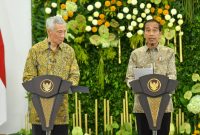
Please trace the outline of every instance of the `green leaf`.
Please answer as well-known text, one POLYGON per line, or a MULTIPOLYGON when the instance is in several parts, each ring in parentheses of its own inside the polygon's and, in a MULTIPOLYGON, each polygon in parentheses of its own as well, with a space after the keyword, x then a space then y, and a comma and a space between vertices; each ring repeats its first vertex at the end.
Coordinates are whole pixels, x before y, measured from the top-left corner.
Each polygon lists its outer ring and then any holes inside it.
POLYGON ((195 93, 200 93, 200 83, 196 83, 196 84, 192 86, 192 92, 195 93))
POLYGON ((198 75, 200 74, 194 73, 192 75, 192 79, 195 83, 198 79, 199 81, 200 76, 198 75))
POLYGON ((100 45, 101 43, 101 37, 98 35, 92 35, 89 39, 91 43, 92 44, 96 46, 100 45))

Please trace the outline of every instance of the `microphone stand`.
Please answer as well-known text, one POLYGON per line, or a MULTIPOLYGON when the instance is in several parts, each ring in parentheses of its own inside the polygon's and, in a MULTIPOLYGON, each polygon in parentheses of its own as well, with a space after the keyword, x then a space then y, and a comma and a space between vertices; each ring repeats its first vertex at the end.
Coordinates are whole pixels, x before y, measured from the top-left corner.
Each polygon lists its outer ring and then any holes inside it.
POLYGON ((51 131, 46 131, 46 135, 51 135, 51 131))
POLYGON ((153 135, 157 135, 157 130, 153 130, 152 133, 153 131, 153 135))

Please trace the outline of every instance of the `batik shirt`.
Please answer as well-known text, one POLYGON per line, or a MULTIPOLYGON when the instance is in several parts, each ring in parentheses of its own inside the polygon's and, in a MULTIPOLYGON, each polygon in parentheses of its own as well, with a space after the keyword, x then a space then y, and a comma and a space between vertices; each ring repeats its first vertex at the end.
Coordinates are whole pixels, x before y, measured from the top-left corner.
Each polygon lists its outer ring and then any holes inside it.
MULTIPOLYGON (((28 81, 32 79, 37 76, 44 75, 55 75, 60 77, 64 80, 66 80, 72 82, 72 85, 78 85, 80 74, 79 69, 75 55, 73 48, 68 45, 69 44, 61 43, 58 48, 55 52, 50 49, 47 39, 44 40, 36 44, 30 49, 26 62, 23 77, 23 82, 28 81)), ((63 102, 60 107, 55 120, 54 124, 64 124, 68 123, 68 96, 66 95, 65 94, 63 102)), ((32 102, 30 100, 29 102, 29 112, 30 122, 34 124, 38 124, 40 123, 39 118, 34 107, 32 102)))
MULTIPOLYGON (((129 61, 129 62, 126 75, 126 81, 128 86, 130 87, 130 86, 129 82, 133 81, 135 79, 134 74, 134 69, 137 68, 153 68, 154 73, 164 75, 169 77, 169 79, 176 79, 176 74, 175 57, 174 50, 165 46, 159 45, 156 47, 158 48, 150 49, 146 46, 141 47, 132 51, 129 61)), ((136 113, 142 113, 144 112, 139 102, 138 95, 139 94, 135 94, 134 99, 134 104, 133 111, 136 113)), ((172 112, 173 110, 173 106, 172 99, 170 99, 170 101, 167 107, 165 112, 172 112)))

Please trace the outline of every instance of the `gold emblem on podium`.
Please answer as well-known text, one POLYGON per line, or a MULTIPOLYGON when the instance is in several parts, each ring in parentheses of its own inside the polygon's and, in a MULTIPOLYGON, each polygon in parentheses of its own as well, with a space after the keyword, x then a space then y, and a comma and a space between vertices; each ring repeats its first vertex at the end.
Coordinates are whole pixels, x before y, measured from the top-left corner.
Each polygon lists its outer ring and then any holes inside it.
POLYGON ((159 90, 161 87, 161 83, 158 79, 154 78, 153 78, 149 80, 147 84, 149 90, 153 92, 155 92, 159 91, 159 90))
POLYGON ((40 87, 43 92, 51 92, 53 90, 54 86, 53 82, 52 81, 48 79, 44 79, 40 84, 40 87))

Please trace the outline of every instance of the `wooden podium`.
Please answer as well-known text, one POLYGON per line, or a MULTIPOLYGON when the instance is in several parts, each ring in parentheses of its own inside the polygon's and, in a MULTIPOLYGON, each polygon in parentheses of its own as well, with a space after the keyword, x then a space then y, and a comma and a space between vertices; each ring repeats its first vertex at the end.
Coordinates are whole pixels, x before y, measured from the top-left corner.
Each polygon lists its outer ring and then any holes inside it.
POLYGON ((89 89, 87 87, 79 86, 72 86, 72 83, 65 80, 62 80, 60 77, 52 75, 42 75, 44 76, 39 76, 34 78, 30 81, 25 82, 22 84, 25 89, 32 94, 32 101, 40 120, 42 127, 42 129, 48 133, 52 130, 54 125, 54 121, 56 117, 56 115, 63 100, 64 96, 64 94, 71 94, 75 92, 89 93, 89 89))
POLYGON ((153 131, 154 135, 157 134, 157 130, 159 130, 161 126, 163 116, 170 99, 170 95, 169 94, 173 92, 176 88, 178 84, 178 81, 169 79, 167 76, 156 74, 150 74, 141 77, 137 80, 130 82, 130 84, 134 93, 139 94, 139 101, 142 107, 147 118, 150 129, 153 131))

